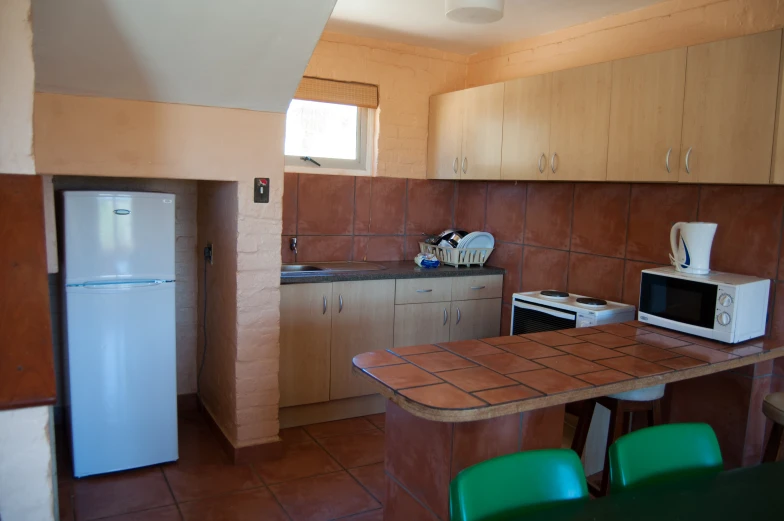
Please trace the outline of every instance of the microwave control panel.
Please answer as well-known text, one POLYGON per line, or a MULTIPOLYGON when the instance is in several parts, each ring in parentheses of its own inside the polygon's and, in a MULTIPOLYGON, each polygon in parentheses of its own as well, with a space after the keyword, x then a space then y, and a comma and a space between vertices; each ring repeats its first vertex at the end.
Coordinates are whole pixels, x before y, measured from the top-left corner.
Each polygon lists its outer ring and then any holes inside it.
POLYGON ((736 295, 734 287, 718 285, 717 289, 717 293, 715 315, 715 324, 714 329, 723 329, 730 330, 733 317, 734 305, 736 295))

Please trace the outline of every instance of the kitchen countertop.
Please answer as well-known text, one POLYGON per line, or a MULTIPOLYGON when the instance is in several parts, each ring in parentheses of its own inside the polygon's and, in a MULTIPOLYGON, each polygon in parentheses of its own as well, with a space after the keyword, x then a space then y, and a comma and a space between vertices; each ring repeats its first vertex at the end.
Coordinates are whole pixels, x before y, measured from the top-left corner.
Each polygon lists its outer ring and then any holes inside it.
POLYGON ((326 271, 305 273, 289 272, 281 275, 281 284, 313 283, 324 282, 375 280, 394 279, 452 277, 494 275, 503 275, 505 271, 501 268, 471 266, 457 268, 442 265, 437 268, 424 269, 409 261, 374 262, 384 266, 388 269, 371 271, 350 271, 334 272, 326 271))
POLYGON ((435 421, 457 422, 487 419, 698 377, 784 356, 784 339, 759 338, 738 344, 725 344, 648 325, 637 321, 627 323, 484 339, 405 347, 359 354, 353 360, 353 371, 372 383, 381 394, 415 416, 435 421))

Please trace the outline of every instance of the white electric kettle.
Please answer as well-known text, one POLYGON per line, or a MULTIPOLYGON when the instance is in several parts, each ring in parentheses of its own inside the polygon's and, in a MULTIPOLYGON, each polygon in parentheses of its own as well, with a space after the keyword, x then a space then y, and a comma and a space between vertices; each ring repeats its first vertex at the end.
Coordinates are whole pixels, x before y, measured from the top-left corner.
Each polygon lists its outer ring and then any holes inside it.
POLYGON ((718 225, 714 223, 696 222, 678 222, 671 228, 670 239, 672 251, 670 255, 671 261, 678 271, 693 274, 708 274, 710 270, 709 266, 712 243, 718 225))

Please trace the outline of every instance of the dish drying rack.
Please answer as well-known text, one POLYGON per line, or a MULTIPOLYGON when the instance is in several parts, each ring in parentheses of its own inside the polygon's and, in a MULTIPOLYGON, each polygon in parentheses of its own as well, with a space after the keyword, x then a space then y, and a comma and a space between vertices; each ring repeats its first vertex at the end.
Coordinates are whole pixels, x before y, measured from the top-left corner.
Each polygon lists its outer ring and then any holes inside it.
POLYGON ((455 267, 476 265, 482 267, 492 252, 494 248, 449 248, 428 244, 424 242, 420 242, 420 252, 432 254, 436 256, 441 263, 455 267))

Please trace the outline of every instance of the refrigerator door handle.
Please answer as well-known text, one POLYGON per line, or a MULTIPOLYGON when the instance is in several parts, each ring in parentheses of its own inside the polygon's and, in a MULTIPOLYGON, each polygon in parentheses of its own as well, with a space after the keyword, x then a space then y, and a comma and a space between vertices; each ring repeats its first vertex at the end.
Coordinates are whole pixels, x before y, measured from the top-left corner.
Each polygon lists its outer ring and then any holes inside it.
POLYGON ((155 281, 133 282, 109 283, 102 283, 73 285, 73 287, 80 287, 88 289, 99 289, 124 288, 129 286, 138 287, 146 287, 155 286, 169 282, 162 280, 153 280, 155 281))

